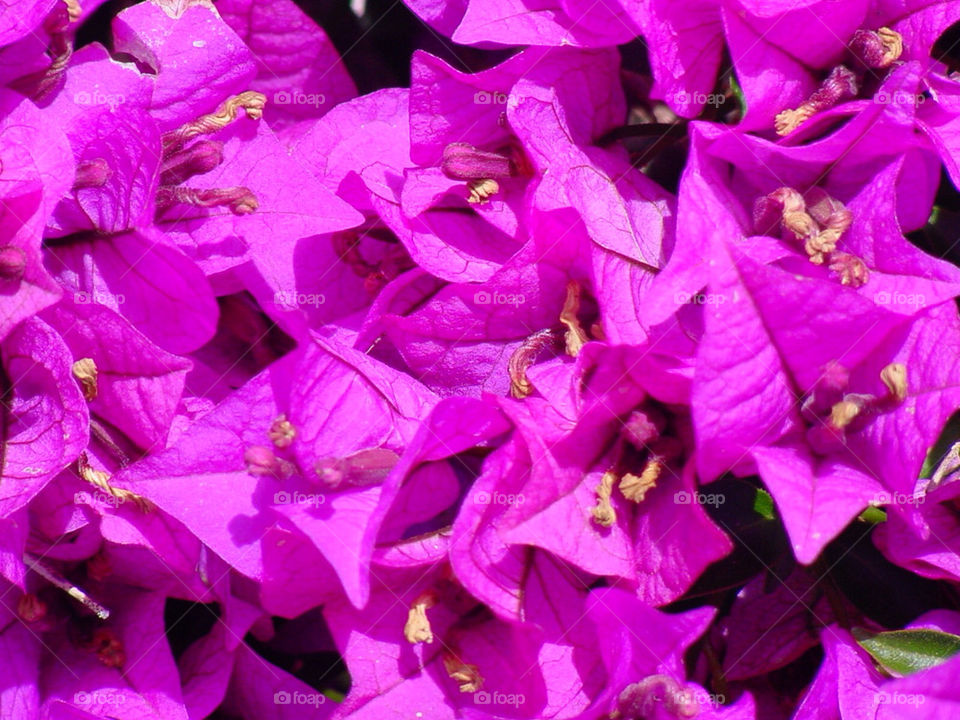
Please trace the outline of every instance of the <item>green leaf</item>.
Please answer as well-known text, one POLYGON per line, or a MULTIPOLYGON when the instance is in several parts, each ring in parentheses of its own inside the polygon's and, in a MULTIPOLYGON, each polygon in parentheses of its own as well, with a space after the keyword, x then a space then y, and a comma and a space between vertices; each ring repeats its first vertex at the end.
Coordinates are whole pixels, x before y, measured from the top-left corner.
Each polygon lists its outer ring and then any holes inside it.
POLYGON ((753 505, 753 510, 765 519, 772 520, 776 518, 774 507, 774 503, 771 495, 763 489, 758 488, 755 493, 753 505))
POLYGON ((875 633, 860 629, 854 629, 853 634, 857 641, 873 658, 882 668, 895 677, 900 677, 933 667, 942 663, 960 653, 960 636, 936 630, 922 629, 909 629, 875 633))

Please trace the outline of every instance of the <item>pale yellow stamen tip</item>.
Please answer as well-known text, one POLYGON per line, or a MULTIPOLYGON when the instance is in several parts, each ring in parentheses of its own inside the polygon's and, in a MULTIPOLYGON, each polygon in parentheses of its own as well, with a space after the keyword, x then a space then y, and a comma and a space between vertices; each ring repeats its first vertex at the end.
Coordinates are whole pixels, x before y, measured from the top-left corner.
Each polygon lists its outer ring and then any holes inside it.
POLYGON ((907 395, 907 371, 905 365, 898 363, 892 363, 884 367, 881 373, 881 380, 888 389, 890 397, 899 402, 903 402, 907 395))
POLYGON ((268 436, 273 444, 278 448, 286 448, 291 445, 297 434, 296 427, 287 419, 285 414, 281 414, 272 422, 268 432, 268 436))
POLYGON ((467 183, 467 187, 469 192, 468 202, 472 204, 484 204, 489 201, 489 198, 499 192, 500 187, 495 179, 486 179, 472 180, 467 183))
POLYGON ((775 119, 775 130, 778 135, 785 136, 791 133, 807 120, 815 114, 814 108, 810 105, 804 104, 798 108, 785 110, 778 114, 775 119))
POLYGON ((831 409, 830 422, 831 426, 837 429, 845 429, 860 413, 862 408, 859 404, 848 400, 844 400, 835 404, 831 409))
POLYGON ((436 601, 435 593, 426 592, 416 598, 409 609, 408 616, 404 629, 405 640, 413 644, 424 643, 433 643, 434 637, 426 611, 435 605, 436 601))
POLYGON ((611 470, 604 473, 596 490, 597 500, 597 505, 591 511, 594 521, 602 527, 611 527, 617 520, 616 512, 611 503, 611 499, 613 487, 617 479, 616 473, 611 470))
POLYGON ((887 27, 883 27, 876 31, 886 51, 883 57, 883 66, 887 67, 900 58, 903 50, 903 39, 901 34, 887 27))
POLYGON ((82 14, 82 8, 80 4, 77 0, 63 0, 67 8, 68 15, 70 22, 76 22, 82 14))
POLYGON ((95 361, 91 358, 83 358, 73 363, 71 370, 74 377, 80 384, 83 392, 84 398, 88 401, 96 400, 98 393, 98 369, 95 361))
POLYGON ((640 475, 628 473, 621 478, 619 488, 624 497, 631 501, 639 503, 644 500, 647 492, 655 487, 663 468, 663 464, 660 458, 651 458, 645 465, 640 475))

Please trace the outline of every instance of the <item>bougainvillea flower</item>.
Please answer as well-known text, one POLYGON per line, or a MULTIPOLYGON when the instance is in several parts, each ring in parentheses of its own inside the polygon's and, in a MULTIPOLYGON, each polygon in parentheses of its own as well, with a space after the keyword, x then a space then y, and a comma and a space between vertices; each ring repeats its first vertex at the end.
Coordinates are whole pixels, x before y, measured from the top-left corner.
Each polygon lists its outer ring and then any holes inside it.
POLYGON ((61 334, 76 362, 85 363, 89 368, 87 376, 81 375, 85 370, 74 368, 75 376, 80 375, 86 383, 85 389, 91 412, 110 423, 144 451, 162 449, 166 443, 166 436, 182 394, 186 375, 191 367, 190 361, 163 350, 153 344, 124 318, 101 304, 77 304, 67 298, 43 314, 44 319, 61 334))
MULTIPOLYGON (((405 217, 400 205, 405 170, 415 167, 410 152, 408 103, 410 91, 388 88, 340 105, 322 118, 293 145, 290 153, 305 162, 328 187, 366 216, 370 224, 379 219, 400 242, 417 265, 443 279, 465 282, 485 280, 520 247, 516 241, 472 211, 451 212, 441 209, 424 211, 412 219, 405 217)), ((359 233, 358 239, 347 246, 359 243, 367 233, 359 233)))
POLYGON ((8 4, 0 20, 0 46, 8 45, 18 40, 38 27, 43 19, 55 5, 58 0, 21 0, 17 2, 8 4))
POLYGON ((427 716, 441 718, 468 717, 577 718, 603 684, 601 658, 592 640, 594 629, 585 617, 587 593, 583 580, 555 559, 537 551, 531 563, 531 579, 522 605, 529 624, 516 625, 494 618, 466 592, 450 572, 444 558, 451 538, 441 533, 383 548, 373 569, 375 580, 370 604, 360 611, 341 601, 327 605, 323 612, 355 683, 338 712, 338 717, 388 717, 398 704, 427 716))
MULTIPOLYGON (((825 657, 818 674, 800 704, 794 717, 798 720, 817 718, 839 718, 874 717, 884 720, 903 718, 929 718, 946 717, 956 710, 960 701, 953 682, 958 664, 957 659, 944 659, 939 663, 903 677, 892 677, 879 671, 869 653, 858 644, 850 632, 837 626, 831 626, 822 632, 825 657)), ((908 624, 907 629, 924 629, 955 635, 960 629, 957 613, 936 609, 908 624)))
MULTIPOLYGON (((952 265, 923 253, 902 236, 926 223, 933 200, 940 162, 913 128, 912 114, 889 105, 872 104, 831 135, 805 145, 785 146, 699 122, 692 125, 691 161, 680 186, 676 248, 666 269, 654 284, 648 316, 653 323, 669 317, 669 298, 694 296, 705 284, 709 238, 742 247, 744 251, 816 277, 829 277, 838 283, 858 288, 860 294, 893 311, 909 315, 955 295, 960 277, 952 265), (871 132, 885 132, 890 144, 860 143, 859 136, 869 127, 871 132), (772 245, 745 238, 767 234, 785 243, 772 245), (719 182, 722 175, 733 172, 736 179, 733 183, 719 182)), ((917 87, 916 69, 906 66, 889 79, 890 93, 900 87, 917 87)))
POLYGON ((644 362, 644 348, 605 348, 597 343, 583 347, 575 363, 560 365, 552 360, 525 370, 525 381, 538 389, 541 397, 500 401, 516 428, 513 438, 490 455, 454 525, 451 559, 455 571, 472 593, 505 618, 516 617, 529 562, 529 546, 544 549, 585 572, 618 579, 652 605, 666 603, 683 593, 708 564, 730 551, 730 542, 706 515, 693 482, 692 465, 685 465, 684 436, 688 419, 662 405, 664 384, 653 363, 644 362), (698 540, 695 546, 688 544, 693 527, 698 540))
POLYGON ((830 280, 807 278, 760 265, 744 256, 732 260, 725 250, 711 258, 715 280, 707 286, 714 302, 705 306, 705 332, 699 348, 692 400, 702 480, 715 477, 725 470, 758 468, 777 502, 798 559, 807 564, 861 510, 881 495, 882 488, 912 492, 919 469, 956 400, 955 366, 930 352, 932 338, 942 333, 950 336, 959 319, 948 304, 929 310, 911 324, 830 280))
POLYGON ((198 2, 176 3, 154 0, 125 9, 113 21, 113 49, 115 53, 126 53, 145 64, 157 74, 150 109, 162 133, 171 131, 213 110, 225 99, 250 89, 250 84, 256 74, 256 66, 250 51, 236 34, 220 17, 212 6, 198 2))
POLYGON ((700 608, 683 613, 667 615, 644 604, 630 593, 613 587, 591 591, 587 606, 587 613, 600 638, 599 648, 607 674, 603 691, 595 697, 592 707, 601 712, 619 711, 624 717, 691 717, 743 719, 754 717, 752 696, 746 694, 730 706, 723 707, 703 688, 687 680, 682 654, 705 630, 711 619, 710 608, 700 608))
POLYGON ((441 33, 450 37, 458 44, 496 43, 508 45, 544 45, 551 46, 570 45, 588 47, 608 46, 628 42, 637 34, 632 18, 617 2, 596 5, 582 0, 563 0, 558 6, 549 8, 527 0, 497 0, 491 3, 485 3, 478 0, 459 0, 443 3, 433 3, 422 0, 408 0, 407 5, 425 21, 441 33))
POLYGON ((213 334, 216 327, 217 308, 209 283, 199 268, 165 236, 151 227, 111 236, 100 236, 92 233, 73 235, 48 244, 45 254, 46 267, 79 304, 95 303, 107 306, 125 317, 156 344, 171 352, 188 352, 202 346, 213 334))
POLYGON ((63 89, 46 111, 57 116, 70 141, 77 170, 72 191, 58 206, 50 223, 51 235, 58 236, 93 229, 101 233, 119 233, 151 222, 154 210, 153 202, 160 171, 160 136, 156 125, 146 112, 150 106, 154 81, 152 76, 140 73, 134 65, 114 62, 100 45, 90 45, 73 54, 63 89))
POLYGON ((59 288, 43 267, 41 253, 42 230, 57 201, 70 187, 73 181, 73 163, 67 138, 53 120, 39 111, 34 104, 9 90, 0 90, 0 156, 3 170, 0 178, 0 255, 0 339, 4 338, 21 321, 56 301, 61 294, 59 288))
POLYGON ((355 96, 356 89, 329 37, 292 0, 273 0, 267 3, 256 3, 249 0, 232 0, 216 4, 218 12, 249 48, 257 63, 257 77, 249 87, 264 94, 269 100, 264 116, 272 128, 278 130, 298 122, 321 116, 338 104, 355 96))
POLYGON ((57 474, 77 458, 88 442, 89 413, 83 396, 71 372, 73 357, 65 343, 53 329, 38 318, 32 318, 23 322, 4 340, 0 351, 3 361, 4 396, 2 424, 4 441, 3 476, 5 480, 0 487, 0 516, 6 516, 23 506, 57 474))
POLYGON ((118 476, 116 481, 146 497, 189 526, 202 541, 242 573, 260 581, 264 577, 263 537, 272 526, 299 528, 326 555, 355 603, 363 604, 369 583, 363 564, 371 553, 378 528, 371 521, 380 496, 380 485, 414 435, 417 421, 426 415, 435 399, 424 387, 362 354, 319 341, 302 352, 276 363, 202 418, 167 451, 154 456, 118 476), (183 504, 178 499, 204 490, 214 493, 203 502, 211 501, 234 518, 234 528, 207 523, 204 502, 183 504), (366 417, 365 431, 345 418, 366 417), (345 413, 342 423, 333 420, 338 410, 345 413), (327 392, 314 392, 320 382, 327 392), (350 398, 347 405, 339 404, 339 398, 350 398), (228 487, 222 478, 233 478, 228 487))
POLYGON ((724 676, 733 681, 764 675, 789 664, 819 643, 819 629, 836 621, 828 600, 814 577, 805 569, 798 568, 782 581, 762 574, 739 590, 729 613, 714 629, 714 634, 720 638, 724 647, 724 676), (771 578, 777 581, 770 588, 771 578))

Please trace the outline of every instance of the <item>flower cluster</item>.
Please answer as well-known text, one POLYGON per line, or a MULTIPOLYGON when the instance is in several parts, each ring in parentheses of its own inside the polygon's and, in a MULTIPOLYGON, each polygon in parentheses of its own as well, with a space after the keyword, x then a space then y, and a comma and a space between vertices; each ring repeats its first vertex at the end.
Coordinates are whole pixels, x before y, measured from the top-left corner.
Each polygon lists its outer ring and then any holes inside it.
POLYGON ((954 717, 960 708, 960 421, 960 313, 960 0, 556 0, 407 0, 405 5, 277 0, 12 0, 0 13, 0 720, 314 720, 318 718, 472 720, 844 720, 954 717))

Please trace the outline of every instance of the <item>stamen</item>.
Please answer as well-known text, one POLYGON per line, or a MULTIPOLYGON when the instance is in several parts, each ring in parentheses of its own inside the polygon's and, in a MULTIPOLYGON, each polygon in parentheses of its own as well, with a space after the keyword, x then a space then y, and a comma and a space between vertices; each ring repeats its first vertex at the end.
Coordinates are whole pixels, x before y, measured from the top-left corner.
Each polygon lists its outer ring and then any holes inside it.
POLYGON ((566 353, 573 357, 578 356, 582 348, 589 340, 579 321, 578 314, 580 307, 580 300, 581 290, 579 284, 571 279, 566 286, 566 298, 559 319, 561 323, 567 327, 565 335, 566 353))
POLYGON ((790 187, 782 187, 760 198, 754 203, 754 223, 756 231, 761 234, 773 234, 780 224, 798 239, 804 239, 815 236, 820 230, 815 221, 806 211, 806 202, 802 194, 790 187))
POLYGON ((22 249, 14 245, 5 245, 0 248, 0 289, 9 289, 5 286, 13 285, 18 286, 24 274, 26 266, 26 256, 22 249))
POLYGON ((808 100, 796 109, 783 111, 775 118, 775 129, 778 135, 784 136, 789 134, 807 120, 816 114, 832 107, 845 98, 857 96, 858 88, 856 77, 849 69, 841 65, 835 68, 808 100))
POLYGON ((457 682, 460 692, 467 693, 473 693, 478 691, 483 685, 483 679, 476 665, 464 663, 457 655, 450 651, 446 651, 443 655, 443 661, 444 667, 449 676, 457 682))
POLYGON ((882 69, 890 67, 901 56, 903 48, 903 40, 901 34, 887 27, 883 27, 876 31, 860 29, 855 33, 849 45, 849 49, 855 58, 867 68, 876 69, 882 69))
POLYGON ((619 488, 624 497, 629 500, 638 503, 643 501, 647 492, 655 487, 663 469, 664 465, 662 458, 654 456, 648 460, 639 476, 629 473, 624 474, 620 481, 619 488))
POLYGON ((77 460, 79 476, 84 480, 123 503, 129 501, 134 503, 142 512, 151 512, 156 507, 149 500, 131 491, 115 487, 110 484, 111 475, 105 471, 95 469, 90 465, 86 452, 82 452, 77 460))
POLYGON ((84 397, 88 402, 96 399, 98 394, 98 369, 95 362, 92 358, 83 358, 74 362, 72 366, 72 373, 75 379, 80 383, 84 397))
POLYGON ((75 179, 73 185, 74 190, 97 187, 103 187, 108 181, 114 172, 105 158, 95 158, 95 159, 79 163, 76 167, 75 179))
POLYGON ((866 265, 860 258, 848 253, 834 253, 830 256, 829 269, 839 275, 841 284, 847 286, 854 288, 859 288, 868 282, 869 278, 869 270, 866 265))
POLYGON ((627 686, 617 698, 617 709, 623 720, 643 720, 654 717, 659 717, 658 709, 662 709, 677 718, 691 718, 699 714, 700 705, 693 693, 668 675, 659 674, 649 676, 638 682, 627 686))
POLYGON ((889 393, 888 398, 895 403, 901 403, 906 399, 908 390, 907 383, 907 371, 905 365, 901 363, 891 363, 884 367, 880 376, 882 381, 887 388, 889 393))
POLYGON ((25 552, 23 557, 24 563, 32 570, 56 587, 62 590, 93 612, 101 621, 110 618, 110 611, 106 608, 91 598, 82 590, 61 577, 35 557, 25 552))
POLYGON ((541 351, 554 343, 555 339, 554 331, 549 329, 539 331, 526 339, 523 344, 514 351, 508 362, 508 370, 510 377, 510 395, 517 399, 522 399, 530 395, 533 391, 533 386, 526 377, 526 371, 533 363, 541 351))
POLYGON ((207 208, 211 207, 226 206, 236 215, 242 215, 251 214, 259 208, 258 200, 251 190, 242 186, 226 188, 202 189, 197 189, 180 186, 160 186, 156 195, 158 209, 164 209, 175 204, 183 204, 207 208))
POLYGON ((219 166, 223 160, 223 142, 208 140, 202 140, 192 144, 189 148, 173 153, 164 159, 161 167, 160 184, 164 186, 172 186, 179 185, 191 177, 209 172, 219 166))
POLYGON ((271 441, 276 447, 281 449, 289 447, 296 437, 297 432, 295 427, 287 418, 285 414, 281 414, 274 419, 268 431, 268 436, 271 441))
POLYGON ((416 598, 409 609, 408 616, 404 629, 404 635, 407 641, 413 644, 433 642, 434 637, 426 611, 436 604, 437 597, 433 591, 427 591, 416 598))
POLYGON ((246 116, 254 120, 259 120, 262 116, 266 101, 266 97, 261 93, 254 91, 247 91, 235 96, 232 96, 223 102, 214 113, 204 115, 194 121, 187 123, 176 130, 166 133, 162 137, 162 152, 164 159, 183 147, 192 138, 205 134, 212 134, 222 129, 237 119, 241 108, 246 111, 246 116))
POLYGON ((616 512, 611 503, 612 489, 617 479, 617 475, 612 469, 603 474, 600 483, 596 488, 597 504, 591 511, 594 521, 599 525, 603 527, 611 527, 616 521, 617 517, 616 512))
POLYGON ((80 4, 77 0, 64 0, 70 22, 76 22, 82 14, 82 8, 80 4))
POLYGON ((484 204, 489 201, 489 198, 499 192, 500 187, 496 180, 488 178, 486 179, 472 180, 467 183, 467 188, 469 192, 468 203, 475 204, 484 204))

